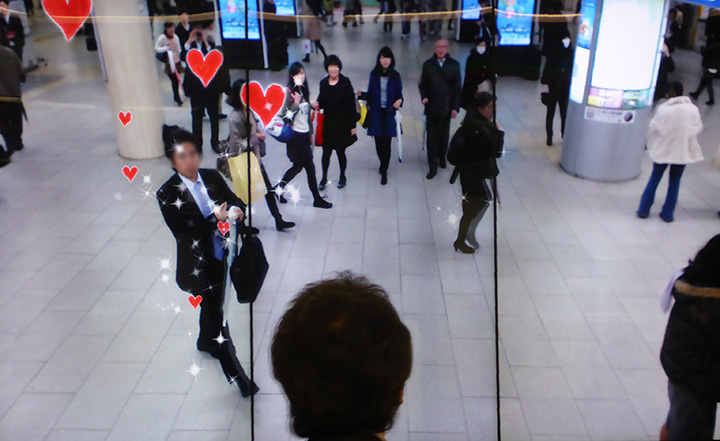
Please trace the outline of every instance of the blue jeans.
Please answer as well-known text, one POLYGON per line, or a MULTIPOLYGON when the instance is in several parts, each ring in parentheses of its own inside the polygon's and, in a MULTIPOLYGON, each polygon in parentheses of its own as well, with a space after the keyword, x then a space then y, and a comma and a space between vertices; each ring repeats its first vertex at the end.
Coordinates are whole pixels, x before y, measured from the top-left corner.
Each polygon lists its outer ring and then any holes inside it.
MULTIPOLYGON (((674 218, 674 212, 678 198, 679 192, 680 181, 686 165, 680 165, 670 164, 669 185, 666 199, 661 211, 660 216, 664 221, 672 221, 674 218)), ((654 163, 652 174, 641 198, 640 205, 637 214, 641 217, 648 217, 651 206, 654 202, 656 190, 663 175, 669 164, 662 164, 654 163)))
POLYGON ((707 440, 712 439, 716 421, 716 411, 717 403, 713 400, 700 397, 685 387, 668 381, 668 387, 670 407, 666 421, 668 440, 677 440, 700 439, 707 440))

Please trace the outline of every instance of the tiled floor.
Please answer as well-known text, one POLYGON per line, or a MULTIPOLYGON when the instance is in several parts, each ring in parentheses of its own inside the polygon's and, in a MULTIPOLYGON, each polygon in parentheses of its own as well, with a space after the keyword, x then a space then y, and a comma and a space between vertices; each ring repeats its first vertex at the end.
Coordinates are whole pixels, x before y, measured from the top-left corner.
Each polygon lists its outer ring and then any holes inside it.
MULTIPOLYGON (((175 284, 162 282, 159 259, 173 256, 175 246, 153 199, 144 199, 138 180, 128 183, 119 171, 123 165, 137 165, 155 189, 172 173, 165 159, 130 162, 117 156, 107 96, 95 54, 85 52, 82 38, 66 43, 53 35, 54 27, 39 22, 35 33, 38 50, 51 64, 32 75, 57 76, 25 94, 29 117, 25 138, 26 146, 0 174, 0 440, 249 440, 250 403, 225 383, 217 363, 193 349, 198 317, 175 284), (186 371, 196 361, 203 369, 195 379, 186 371)), ((544 146, 544 115, 537 83, 513 78, 500 79, 499 119, 507 132, 507 155, 501 160, 499 230, 501 410, 504 440, 589 439, 655 439, 667 408, 665 378, 657 359, 666 320, 657 301, 668 279, 718 230, 720 175, 707 161, 686 170, 675 224, 663 224, 656 216, 642 222, 633 216, 651 164, 646 160, 641 178, 624 184, 601 184, 571 178, 556 166, 561 146, 544 146)), ((421 105, 415 88, 420 62, 430 54, 432 44, 388 36, 371 22, 360 28, 326 30, 325 47, 343 58, 345 74, 362 89, 379 47, 386 43, 394 48, 405 85, 404 162, 392 162, 388 187, 380 187, 372 141, 364 135, 349 152, 348 188, 326 190, 335 208, 326 212, 310 208, 306 189, 298 206, 281 206, 286 218, 299 223, 291 232, 277 233, 265 207, 258 203, 255 218, 271 264, 270 274, 254 309, 255 376, 262 390, 255 400, 256 440, 290 440, 284 396, 270 375, 268 347, 276 321, 300 286, 346 268, 362 273, 386 287, 414 337, 415 365, 398 419, 388 438, 394 441, 469 441, 495 439, 495 354, 493 338, 493 268, 491 215, 482 222, 479 233, 482 251, 471 258, 452 252, 455 231, 450 214, 459 215, 459 189, 447 185, 447 170, 432 182, 424 179, 421 105)), ((249 310, 234 304, 228 318, 243 363, 249 363, 249 310)), ((700 105, 707 127, 700 140, 709 159, 717 147, 716 111, 700 105)), ((693 88, 700 60, 697 54, 677 53, 678 76, 693 88)), ((265 164, 273 178, 289 165, 281 146, 271 141, 265 164)), ((189 126, 189 109, 167 106, 167 121, 189 126)), ((307 69, 313 92, 323 74, 320 61, 314 56, 307 69)), ((258 82, 284 81, 284 73, 252 72, 258 82)), ((165 103, 170 103, 169 83, 161 76, 165 103)), ((464 60, 467 48, 453 45, 452 52, 464 60)), ((296 59, 300 41, 293 41, 290 56, 296 59)), ((203 162, 211 168, 216 158, 210 151, 203 162)))

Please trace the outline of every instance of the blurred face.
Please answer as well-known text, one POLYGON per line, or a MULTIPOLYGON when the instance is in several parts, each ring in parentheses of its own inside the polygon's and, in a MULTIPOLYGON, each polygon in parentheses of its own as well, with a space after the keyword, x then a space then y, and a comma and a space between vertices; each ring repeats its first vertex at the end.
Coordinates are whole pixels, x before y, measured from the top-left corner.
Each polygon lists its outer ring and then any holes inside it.
POLYGON ((187 13, 182 13, 180 16, 180 21, 183 25, 187 25, 189 21, 189 17, 187 13))
POLYGON ((169 27, 165 28, 165 34, 168 38, 172 38, 174 34, 174 30, 173 27, 169 27))
POLYGON ((447 41, 448 40, 441 39, 436 42, 436 43, 434 47, 434 52, 438 59, 444 59, 447 54, 449 50, 449 45, 447 41))
POLYGON ((331 65, 329 66, 328 67, 328 73, 332 78, 336 77, 340 74, 340 70, 339 66, 335 65, 331 65))
POLYGON ((187 177, 195 177, 200 167, 201 157, 192 143, 187 142, 185 143, 176 145, 172 160, 173 167, 181 174, 187 177))
POLYGON ((477 53, 481 55, 485 53, 487 49, 486 47, 486 43, 483 41, 484 42, 480 42, 476 47, 476 49, 477 53))
POLYGON ((294 84, 300 86, 304 84, 305 80, 305 74, 303 69, 301 69, 297 74, 293 76, 294 84))
POLYGON ((388 69, 390 66, 392 62, 392 58, 388 57, 380 56, 379 61, 380 61, 380 65, 384 68, 382 69, 388 69))
POLYGON ((494 102, 490 102, 487 106, 478 108, 478 112, 482 115, 488 120, 492 120, 493 115, 493 111, 495 102, 493 101, 494 102))

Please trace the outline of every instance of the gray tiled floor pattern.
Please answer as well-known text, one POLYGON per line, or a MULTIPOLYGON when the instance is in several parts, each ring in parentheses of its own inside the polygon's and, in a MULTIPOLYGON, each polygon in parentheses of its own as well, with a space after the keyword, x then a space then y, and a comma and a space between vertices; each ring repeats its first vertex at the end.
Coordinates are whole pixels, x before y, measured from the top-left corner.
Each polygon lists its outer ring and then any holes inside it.
MULTIPOLYGON (((65 44, 42 22, 36 28, 38 50, 51 64, 36 74, 61 75, 62 79, 26 93, 30 121, 26 129, 26 147, 0 175, 0 440, 248 440, 249 404, 223 380, 218 364, 194 350, 196 315, 176 286, 160 280, 159 259, 173 256, 173 242, 152 199, 143 199, 139 180, 129 184, 119 172, 123 164, 137 165, 156 189, 171 173, 165 160, 126 161, 116 155, 107 97, 94 54, 85 53, 81 38, 65 44), (195 380, 186 371, 195 360, 203 369, 195 380)), ((505 77, 500 82, 499 120, 507 132, 507 154, 501 162, 499 248, 502 413, 504 440, 655 439, 667 408, 665 379, 657 359, 666 317, 659 312, 658 297, 668 279, 717 230, 720 176, 707 162, 688 168, 674 225, 666 225, 654 217, 642 222, 633 215, 651 163, 645 161, 642 178, 625 184, 602 184, 573 179, 556 166, 560 146, 544 147, 544 115, 537 83, 505 77)), ((397 31, 391 41, 406 85, 404 163, 392 162, 389 186, 380 187, 372 141, 364 136, 350 151, 349 187, 326 191, 336 207, 328 212, 311 209, 307 189, 300 204, 281 207, 286 217, 299 223, 294 232, 276 233, 265 207, 258 204, 256 216, 272 269, 254 311, 256 378, 262 389, 256 400, 256 433, 259 440, 289 440, 285 400, 269 373, 268 346, 275 323, 300 286, 343 268, 361 272, 387 288, 414 337, 416 360, 399 418, 388 439, 396 441, 470 441, 495 438, 494 356, 492 313, 492 227, 489 216, 480 227, 481 252, 472 258, 455 254, 450 247, 455 232, 448 213, 460 214, 457 190, 447 184, 448 172, 429 182, 424 179, 423 153, 419 149, 421 109, 415 88, 420 60, 429 55, 432 44, 398 40, 397 31)), ((327 31, 327 51, 339 53, 356 88, 363 88, 383 34, 370 22, 360 29, 327 31)), ((234 304, 228 318, 243 362, 248 363, 248 310, 234 304)), ((714 111, 700 106, 707 125, 701 141, 709 158, 718 146, 714 111)), ((281 147, 272 143, 265 161, 273 178, 288 165, 281 147)), ((680 73, 694 83, 699 59, 695 54, 678 54, 680 73)), ((167 121, 189 125, 188 105, 180 109, 166 106, 167 121)), ((323 72, 316 56, 307 71, 314 91, 323 72)), ((284 81, 283 74, 252 72, 259 81, 284 81)), ((169 85, 161 78, 166 103, 170 103, 169 85)), ((453 45, 453 52, 463 59, 467 49, 453 45)), ((204 162, 212 167, 215 155, 207 153, 204 162)))

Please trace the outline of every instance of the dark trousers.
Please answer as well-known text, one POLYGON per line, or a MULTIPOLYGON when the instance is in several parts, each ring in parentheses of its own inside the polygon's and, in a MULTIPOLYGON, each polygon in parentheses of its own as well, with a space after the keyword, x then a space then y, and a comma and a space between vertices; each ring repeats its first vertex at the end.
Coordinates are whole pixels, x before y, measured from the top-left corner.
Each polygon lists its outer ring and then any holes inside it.
POLYGON ((438 165, 445 166, 447 150, 449 140, 450 122, 451 118, 432 118, 428 117, 426 120, 427 144, 427 151, 429 170, 434 173, 437 172, 438 165))
POLYGON ((180 103, 182 101, 179 92, 179 82, 178 77, 175 73, 171 73, 167 75, 171 82, 173 92, 174 100, 176 103, 180 103))
POLYGON ((331 146, 323 146, 322 165, 322 180, 327 180, 327 176, 331 158, 333 150, 337 155, 339 164, 340 172, 341 177, 345 176, 345 172, 347 167, 346 147, 340 148, 334 148, 331 146))
POLYGON ((412 7, 410 3, 404 0, 401 4, 402 19, 401 30, 403 35, 409 35, 411 31, 411 23, 413 16, 408 14, 412 11, 412 7))
POLYGON ((708 440, 713 439, 716 416, 716 401, 701 398, 685 387, 668 382, 668 388, 670 407, 666 421, 667 435, 667 440, 708 440))
POLYGON ((561 120, 561 135, 564 136, 564 134, 568 104, 568 96, 567 91, 555 84, 549 84, 548 87, 550 100, 547 106, 546 121, 546 130, 548 139, 553 139, 553 124, 556 108, 559 107, 561 120))
POLYGON ((705 88, 708 87, 708 95, 710 101, 714 101, 713 77, 710 73, 705 73, 702 78, 697 90, 693 93, 696 95, 700 95, 705 88))
MULTIPOLYGON (((282 218, 277 204, 277 200, 274 192, 270 191, 265 195, 266 202, 271 215, 277 220, 283 219, 282 218)), ((263 164, 261 162, 260 168, 263 179, 267 189, 271 189, 272 185, 263 164)))
MULTIPOLYGON (((669 184, 665 202, 662 208, 660 215, 664 220, 669 221, 674 220, 674 212, 679 195, 679 190, 681 178, 686 165, 670 165, 669 184)), ((640 206, 637 212, 641 217, 648 217, 650 209, 654 202, 656 191, 665 171, 668 167, 668 164, 660 164, 654 163, 653 167, 653 171, 641 198, 640 206)))
POLYGON ((311 136, 309 133, 296 133, 287 144, 287 155, 293 164, 285 173, 280 183, 280 187, 283 188, 296 176, 304 169, 307 175, 308 185, 315 201, 322 199, 319 192, 316 177, 316 173, 312 155, 311 136))
POLYGON ((208 96, 203 98, 195 97, 191 97, 192 131, 202 147, 203 141, 203 116, 207 111, 211 126, 211 145, 215 150, 219 144, 219 96, 208 96))
POLYGON ((200 305, 200 329, 198 341, 207 346, 218 348, 217 356, 227 380, 236 382, 242 391, 248 390, 250 386, 250 381, 236 356, 236 350, 230 336, 228 325, 223 326, 223 311, 225 272, 224 262, 219 261, 210 256, 206 268, 208 280, 213 287, 197 294, 202 295, 203 299, 200 305), (222 333, 225 340, 221 345, 216 340, 222 333))
POLYGON ((374 136, 375 140, 376 150, 378 157, 380 161, 380 174, 386 175, 389 165, 391 157, 391 148, 392 136, 374 136))
POLYGON ((11 155, 14 151, 23 149, 22 133, 23 135, 23 108, 21 103, 4 103, 0 109, 0 133, 3 137, 5 142, 6 155, 11 155))
POLYGON ((462 203, 462 208, 463 214, 459 223, 458 240, 464 240, 470 238, 474 239, 477 226, 482 219, 488 208, 492 199, 492 195, 486 182, 483 182, 484 190, 484 194, 480 193, 465 194, 462 203))

